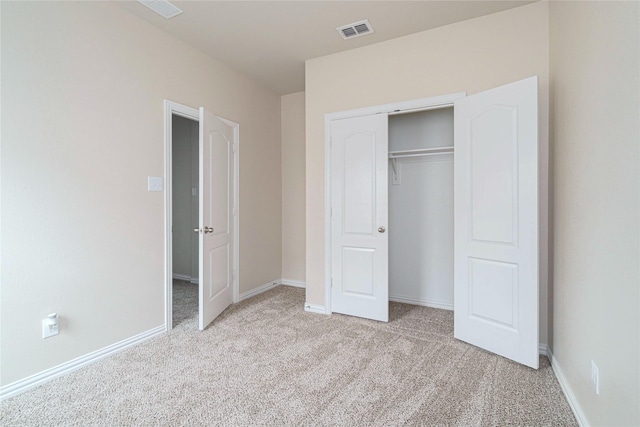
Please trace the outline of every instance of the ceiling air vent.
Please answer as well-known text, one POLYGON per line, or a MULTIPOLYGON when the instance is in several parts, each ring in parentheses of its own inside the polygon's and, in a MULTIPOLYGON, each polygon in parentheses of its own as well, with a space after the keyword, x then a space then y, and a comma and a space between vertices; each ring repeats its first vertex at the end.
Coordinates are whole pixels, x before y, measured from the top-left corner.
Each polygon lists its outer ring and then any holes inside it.
POLYGON ((337 28, 337 30, 345 40, 373 33, 374 31, 371 25, 368 20, 364 20, 343 26, 337 28))
POLYGON ((168 1, 166 0, 138 0, 138 2, 152 10, 162 16, 166 19, 169 19, 183 13, 183 11, 168 1))

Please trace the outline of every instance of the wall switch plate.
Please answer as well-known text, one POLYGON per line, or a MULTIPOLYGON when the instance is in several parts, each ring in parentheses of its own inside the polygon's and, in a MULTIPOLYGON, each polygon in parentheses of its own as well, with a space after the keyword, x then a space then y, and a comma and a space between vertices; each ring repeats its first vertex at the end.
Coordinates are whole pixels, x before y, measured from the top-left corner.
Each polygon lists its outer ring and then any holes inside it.
POLYGON ((43 338, 47 338, 59 334, 59 329, 58 318, 57 314, 53 313, 42 320, 42 332, 43 338))
POLYGON ((163 191, 163 181, 162 177, 148 177, 148 191, 155 191, 159 192, 163 191))

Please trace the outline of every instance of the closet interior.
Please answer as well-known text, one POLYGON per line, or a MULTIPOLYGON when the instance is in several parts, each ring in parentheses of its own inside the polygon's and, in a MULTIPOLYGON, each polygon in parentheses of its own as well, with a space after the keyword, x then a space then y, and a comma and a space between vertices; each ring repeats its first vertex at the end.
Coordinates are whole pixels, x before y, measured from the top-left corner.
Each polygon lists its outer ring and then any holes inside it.
POLYGON ((389 115, 389 187, 389 300, 453 310, 454 236, 454 121, 453 106, 417 112, 404 112, 389 115))

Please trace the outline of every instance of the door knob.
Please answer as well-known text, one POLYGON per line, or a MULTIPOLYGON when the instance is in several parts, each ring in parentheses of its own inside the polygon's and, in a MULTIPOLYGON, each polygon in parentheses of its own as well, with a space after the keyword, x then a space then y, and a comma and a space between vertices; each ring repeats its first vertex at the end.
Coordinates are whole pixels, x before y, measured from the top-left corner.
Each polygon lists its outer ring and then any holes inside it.
POLYGON ((204 232, 205 234, 209 233, 213 233, 214 229, 213 227, 209 227, 205 226, 204 228, 204 232))
POLYGON ((199 228, 195 228, 194 231, 194 232, 199 233, 201 230, 199 228))
POLYGON ((378 228, 378 232, 380 233, 384 233, 386 230, 384 226, 382 226, 378 228))

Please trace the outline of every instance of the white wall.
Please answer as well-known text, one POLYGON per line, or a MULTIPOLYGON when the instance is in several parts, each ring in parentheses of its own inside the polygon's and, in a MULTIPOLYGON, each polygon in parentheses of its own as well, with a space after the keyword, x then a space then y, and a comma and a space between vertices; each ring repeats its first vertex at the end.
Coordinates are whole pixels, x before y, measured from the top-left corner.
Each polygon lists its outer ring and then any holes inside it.
POLYGON ((281 209, 280 98, 252 81, 109 2, 1 2, 2 58, 1 237, 1 329, 0 383, 4 385, 164 324, 164 193, 147 191, 147 177, 164 175, 163 100, 168 99, 194 107, 202 106, 240 124, 240 293, 281 278, 281 209), (61 316, 61 335, 45 340, 41 339, 41 319, 53 311, 61 316))
POLYGON ((554 235, 553 335, 552 348, 555 363, 559 368, 584 417, 585 424, 596 426, 639 426, 640 422, 640 128, 640 2, 551 2, 550 10, 553 177, 555 192, 553 199, 554 235), (599 366, 600 394, 596 395, 591 385, 591 360, 599 366))
POLYGON ((305 282, 305 276, 305 171, 305 92, 300 92, 282 96, 281 102, 282 166, 282 278, 286 281, 305 282))
MULTIPOLYGON (((344 52, 306 61, 306 229, 307 303, 324 306, 324 181, 324 115, 328 113, 407 100, 460 92, 475 93, 535 75, 539 76, 539 126, 542 187, 546 186, 548 137, 548 89, 549 75, 548 2, 538 2, 533 4, 344 52)), ((540 201, 540 230, 542 234, 540 266, 540 341, 547 343, 547 267, 546 260, 547 200, 540 201)))
POLYGON ((198 234, 193 232, 194 228, 198 228, 198 213, 199 201, 197 193, 193 195, 192 188, 198 188, 199 148, 199 126, 198 122, 174 115, 172 121, 172 224, 173 274, 187 280, 198 280, 198 234))

